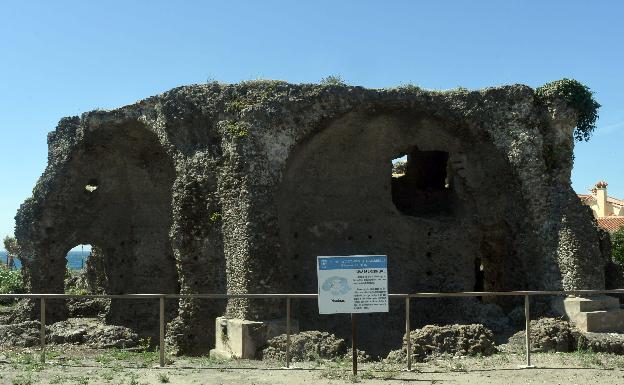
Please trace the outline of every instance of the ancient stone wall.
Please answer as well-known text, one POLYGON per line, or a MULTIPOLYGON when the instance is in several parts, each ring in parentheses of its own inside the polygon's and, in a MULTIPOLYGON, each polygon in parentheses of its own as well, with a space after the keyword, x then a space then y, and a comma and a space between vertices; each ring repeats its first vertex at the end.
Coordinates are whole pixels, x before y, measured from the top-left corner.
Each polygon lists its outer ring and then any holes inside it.
MULTIPOLYGON (((49 138, 49 165, 30 198, 18 212, 16 235, 24 250, 23 261, 32 292, 61 292, 65 252, 79 243, 95 244, 105 260, 108 290, 112 293, 164 292, 169 293, 239 293, 316 292, 315 260, 317 255, 388 254, 391 292, 604 288, 604 264, 591 214, 582 208, 570 186, 575 113, 557 100, 539 100, 531 88, 519 85, 472 91, 427 91, 412 87, 378 90, 340 85, 294 85, 276 81, 256 81, 230 85, 215 83, 182 87, 113 111, 96 111, 63 120, 49 138), (406 175, 392 179, 392 159, 407 155, 406 175)), ((237 300, 228 301, 186 300, 169 304, 168 339, 182 351, 203 351, 213 346, 213 318, 223 316, 259 320, 283 317, 284 303, 276 300, 237 300)), ((489 303, 485 300, 415 301, 414 322, 475 321, 484 314, 501 314, 515 307, 513 302, 489 303)), ((401 304, 393 302, 391 314, 362 317, 362 328, 378 332, 362 336, 364 349, 375 354, 375 340, 401 340, 401 304)), ((136 327, 155 318, 156 303, 112 302, 108 321, 136 327)), ((313 301, 296 301, 294 311, 302 329, 325 328, 344 334, 346 317, 318 315, 313 301)), ((49 305, 50 318, 62 319, 67 313, 62 301, 49 305)))

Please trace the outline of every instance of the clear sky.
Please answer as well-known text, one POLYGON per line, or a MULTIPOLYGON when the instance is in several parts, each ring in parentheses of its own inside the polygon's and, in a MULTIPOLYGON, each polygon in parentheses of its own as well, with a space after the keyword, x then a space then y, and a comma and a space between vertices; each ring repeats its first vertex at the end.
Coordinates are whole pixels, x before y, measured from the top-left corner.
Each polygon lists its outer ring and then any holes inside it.
POLYGON ((0 236, 13 233, 15 213, 45 168, 47 156, 46 135, 62 116, 77 115, 96 108, 107 109, 118 107, 181 85, 215 80, 230 82, 259 78, 281 79, 291 82, 315 82, 328 75, 339 75, 349 84, 371 87, 388 87, 410 82, 425 88, 442 89, 458 87, 474 88, 520 82, 535 87, 563 77, 574 78, 589 86, 602 106, 597 130, 590 142, 577 144, 573 183, 576 192, 583 192, 599 179, 608 180, 610 194, 624 199, 624 180, 622 176, 624 133, 624 1, 508 1, 345 1, 158 1, 154 0, 96 1, 47 1, 3 0, 0 5, 0 236))

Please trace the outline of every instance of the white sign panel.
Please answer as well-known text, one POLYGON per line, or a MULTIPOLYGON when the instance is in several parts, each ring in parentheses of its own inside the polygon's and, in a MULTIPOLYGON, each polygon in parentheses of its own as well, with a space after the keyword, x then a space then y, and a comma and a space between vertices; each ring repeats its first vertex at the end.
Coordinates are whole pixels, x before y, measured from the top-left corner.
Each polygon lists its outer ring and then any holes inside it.
POLYGON ((387 268, 387 256, 381 255, 363 255, 359 256, 317 256, 318 298, 319 314, 389 312, 388 311, 387 268))

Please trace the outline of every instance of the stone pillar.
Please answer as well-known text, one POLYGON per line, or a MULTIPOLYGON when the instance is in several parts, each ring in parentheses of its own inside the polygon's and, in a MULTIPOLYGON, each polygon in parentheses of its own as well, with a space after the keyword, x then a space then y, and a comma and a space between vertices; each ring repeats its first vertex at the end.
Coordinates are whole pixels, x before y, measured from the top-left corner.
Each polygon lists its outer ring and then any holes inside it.
POLYGON ((592 218, 591 210, 588 206, 582 205, 574 192, 570 190, 568 194, 567 204, 561 218, 558 234, 557 260, 561 275, 562 289, 567 290, 581 290, 586 289, 599 290, 605 288, 605 262, 599 247, 600 243, 599 235, 592 218))
MULTIPOLYGON (((226 262, 227 286, 227 294, 248 293, 283 293, 289 290, 289 286, 286 261, 281 258, 280 251, 276 196, 280 174, 270 167, 279 167, 281 163, 269 161, 264 141, 253 135, 260 129, 248 127, 249 136, 233 136, 223 146, 225 163, 220 170, 218 192, 221 202, 223 245, 226 262)), ((285 299, 229 299, 224 317, 227 325, 251 325, 248 321, 261 322, 252 324, 254 329, 262 328, 269 325, 278 334, 285 333, 284 323, 276 320, 285 318, 285 299)), ((223 338, 230 340, 230 335, 222 336, 218 327, 216 331, 217 346, 225 346, 223 338)), ((249 346, 250 341, 244 339, 258 333, 237 333, 241 336, 240 346, 249 346)), ((232 355, 226 351, 216 353, 222 355, 232 355)), ((267 338, 268 334, 259 333, 267 338)))
MULTIPOLYGON (((66 261, 63 249, 52 244, 47 244, 37 245, 31 250, 25 251, 21 258, 24 277, 30 293, 64 293, 64 283, 66 268, 66 261)), ((67 319, 68 315, 68 310, 64 299, 46 299, 46 319, 47 323, 51 323, 67 319)), ((23 318, 39 319, 40 315, 40 301, 38 300, 29 300, 27 306, 27 314, 22 314, 23 318)))
MULTIPOLYGON (((221 228, 223 223, 222 212, 219 200, 216 195, 217 181, 214 172, 217 168, 214 158, 208 151, 197 151, 189 158, 179 161, 176 167, 179 173, 174 185, 173 205, 174 209, 173 224, 171 231, 172 244, 178 270, 181 294, 218 294, 226 292, 226 280, 225 261, 221 228)), ((214 347, 215 339, 214 319, 224 314, 226 300, 180 299, 178 316, 169 324, 167 330, 169 342, 177 353, 194 354, 202 354, 214 347)))
MULTIPOLYGON (((287 276, 284 272, 286 261, 280 260, 277 217, 272 194, 261 187, 244 185, 238 191, 238 199, 225 199, 223 207, 223 237, 227 276, 227 288, 229 294, 242 293, 284 293, 287 289, 287 276)), ((265 320, 284 316, 283 300, 263 299, 233 299, 228 302, 226 317, 252 320, 265 320)))

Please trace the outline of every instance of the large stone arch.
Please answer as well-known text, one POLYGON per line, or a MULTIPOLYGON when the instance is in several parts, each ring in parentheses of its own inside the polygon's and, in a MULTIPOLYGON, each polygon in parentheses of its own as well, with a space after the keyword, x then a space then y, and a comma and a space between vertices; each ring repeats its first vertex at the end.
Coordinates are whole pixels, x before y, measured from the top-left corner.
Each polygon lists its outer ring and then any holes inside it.
MULTIPOLYGON (((518 290, 526 288, 528 278, 524 267, 531 257, 530 252, 518 254, 515 242, 526 229, 520 229, 523 219, 514 213, 524 204, 519 192, 519 183, 508 162, 487 137, 475 137, 463 123, 442 120, 428 113, 410 109, 371 113, 364 111, 355 111, 335 120, 305 140, 291 152, 282 180, 278 198, 278 217, 282 258, 290 261, 291 292, 316 292, 316 255, 387 254, 389 258, 389 292, 396 293, 427 291, 473 291, 476 284, 475 262, 484 266, 486 290, 518 290), (446 192, 447 208, 408 215, 398 209, 392 200, 391 159, 415 151, 423 154, 434 152, 448 154, 447 166, 450 188, 446 192), (501 185, 505 186, 508 195, 500 196, 501 185)), ((319 317, 315 304, 302 302, 297 310, 302 329, 327 328, 347 334, 346 323, 339 316, 319 317)), ((368 330, 382 330, 389 339, 401 339, 401 304, 396 302, 389 315, 363 315, 368 330)), ((432 312, 430 301, 426 307, 414 306, 416 314, 427 307, 427 315, 415 314, 415 321, 432 322, 458 318, 450 303, 432 312)), ((363 344, 372 349, 384 348, 378 343, 383 337, 376 335, 363 338, 363 344)))
MULTIPOLYGON (((61 171, 62 177, 55 177, 55 183, 39 207, 38 229, 40 233, 33 245, 32 256, 27 262, 29 269, 40 273, 28 275, 32 292, 63 293, 63 279, 65 271, 65 254, 76 244, 92 244, 97 246, 104 259, 109 294, 179 292, 175 261, 169 237, 172 220, 171 193, 175 172, 173 160, 159 141, 158 136, 137 120, 128 120, 121 124, 81 128, 82 136, 61 171)), ((156 326, 158 307, 156 301, 112 300, 107 318, 109 322, 126 325, 139 330, 147 324, 144 320, 153 319, 156 326)), ((49 306, 51 319, 63 318, 65 314, 64 305, 59 302, 49 306)), ((168 306, 171 313, 175 311, 175 306, 168 306)))

